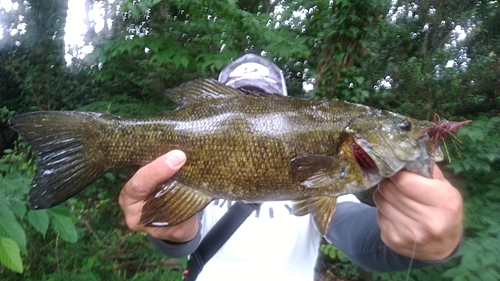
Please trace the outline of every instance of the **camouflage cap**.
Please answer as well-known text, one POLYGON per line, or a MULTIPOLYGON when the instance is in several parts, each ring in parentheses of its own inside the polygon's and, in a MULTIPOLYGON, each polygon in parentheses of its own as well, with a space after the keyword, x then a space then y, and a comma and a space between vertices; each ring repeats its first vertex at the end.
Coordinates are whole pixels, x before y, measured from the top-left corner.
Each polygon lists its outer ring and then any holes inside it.
POLYGON ((233 88, 251 90, 268 93, 275 93, 287 96, 287 91, 285 81, 281 69, 276 65, 268 60, 253 54, 246 54, 231 63, 222 70, 219 76, 219 82, 223 83, 233 88))

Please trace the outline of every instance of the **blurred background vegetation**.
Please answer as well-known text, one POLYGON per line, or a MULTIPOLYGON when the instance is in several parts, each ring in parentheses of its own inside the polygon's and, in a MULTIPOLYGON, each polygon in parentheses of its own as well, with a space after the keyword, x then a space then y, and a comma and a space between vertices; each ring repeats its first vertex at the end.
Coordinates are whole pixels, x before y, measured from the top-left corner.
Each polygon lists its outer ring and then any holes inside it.
POLYGON ((180 280, 185 260, 170 260, 152 248, 143 234, 128 231, 116 202, 119 190, 133 171, 123 170, 111 172, 80 194, 62 205, 48 210, 32 211, 27 207, 27 195, 36 160, 30 148, 8 128, 8 119, 14 114, 37 110, 87 110, 108 112, 125 116, 149 116, 176 107, 164 98, 162 90, 199 77, 217 77, 219 71, 232 60, 246 53, 263 55, 283 69, 291 95, 317 99, 341 99, 389 110, 421 119, 432 120, 434 113, 451 120, 472 119, 472 123, 459 131, 447 144, 451 162, 440 164, 453 184, 459 187, 465 201, 465 224, 464 239, 457 256, 445 265, 389 274, 370 273, 359 269, 332 246, 322 245, 317 280, 500 280, 500 188, 500 58, 500 5, 498 1, 398 0, 279 1, 259 0, 169 0, 98 1, 88 0, 7 0, 0 3, 0 151, 3 155, 0 162, 0 280, 180 280), (74 23, 79 16, 80 27, 74 23))

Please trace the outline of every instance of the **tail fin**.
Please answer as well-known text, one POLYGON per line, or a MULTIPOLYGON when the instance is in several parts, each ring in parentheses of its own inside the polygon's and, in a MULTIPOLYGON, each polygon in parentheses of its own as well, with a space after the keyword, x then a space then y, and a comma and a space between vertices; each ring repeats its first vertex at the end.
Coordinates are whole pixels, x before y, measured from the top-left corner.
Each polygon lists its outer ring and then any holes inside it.
POLYGON ((30 198, 30 208, 35 209, 49 208, 63 202, 76 194, 103 175, 107 169, 103 161, 98 161, 99 153, 86 145, 85 138, 96 137, 89 129, 102 115, 98 113, 61 111, 42 111, 13 116, 10 121, 12 126, 34 149, 40 158, 38 162, 36 171, 29 194, 30 198))

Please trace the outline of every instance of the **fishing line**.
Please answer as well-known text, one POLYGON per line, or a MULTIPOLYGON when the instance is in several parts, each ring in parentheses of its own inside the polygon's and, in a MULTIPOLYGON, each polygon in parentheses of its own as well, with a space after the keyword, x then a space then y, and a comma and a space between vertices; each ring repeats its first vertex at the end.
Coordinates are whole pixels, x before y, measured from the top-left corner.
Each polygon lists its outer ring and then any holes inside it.
POLYGON ((407 271, 406 280, 407 281, 409 280, 412 267, 413 262, 415 258, 417 242, 415 238, 415 241, 413 247, 411 258, 409 263, 409 267, 407 271))
MULTIPOLYGON (((406 276, 406 281, 409 281, 410 279, 410 275, 413 263, 415 258, 416 252, 417 243, 417 239, 416 234, 414 238, 414 243, 412 251, 412 254, 410 260, 409 265, 406 276)), ((422 223, 420 219, 419 217, 418 222, 421 226, 422 223)), ((432 175, 431 178, 433 178, 432 175)), ((424 200, 426 201, 428 200, 424 200)), ((423 202, 425 203, 427 202, 423 202)))

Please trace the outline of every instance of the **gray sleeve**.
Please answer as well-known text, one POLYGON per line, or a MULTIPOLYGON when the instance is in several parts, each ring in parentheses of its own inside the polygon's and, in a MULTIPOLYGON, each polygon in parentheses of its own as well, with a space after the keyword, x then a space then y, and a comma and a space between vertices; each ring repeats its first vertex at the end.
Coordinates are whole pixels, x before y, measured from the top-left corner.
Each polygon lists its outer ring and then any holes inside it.
MULTIPOLYGON (((148 234, 147 236, 149 240, 159 251, 168 256, 172 258, 179 258, 184 257, 189 255, 195 251, 199 245, 201 241, 201 221, 198 230, 198 232, 195 237, 191 240, 183 243, 175 243, 164 240, 158 239, 153 237, 148 234)), ((201 216, 201 212, 198 217, 201 219, 202 215, 201 216)))
POLYGON ((443 263, 452 258, 439 261, 423 261, 415 259, 411 262, 411 258, 400 255, 392 250, 381 240, 380 233, 380 229, 377 222, 377 213, 375 208, 362 203, 348 202, 343 202, 338 204, 337 209, 330 225, 326 238, 331 243, 337 248, 343 252, 355 263, 364 268, 372 271, 385 272, 408 270, 409 266, 414 269, 443 263))

